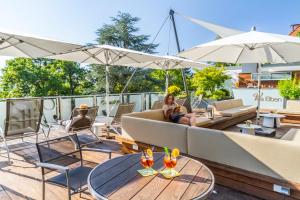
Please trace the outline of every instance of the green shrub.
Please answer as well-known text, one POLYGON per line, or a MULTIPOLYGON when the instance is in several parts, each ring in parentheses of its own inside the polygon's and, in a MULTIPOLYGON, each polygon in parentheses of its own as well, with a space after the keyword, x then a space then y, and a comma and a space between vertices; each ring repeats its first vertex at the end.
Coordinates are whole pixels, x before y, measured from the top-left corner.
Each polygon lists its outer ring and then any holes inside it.
POLYGON ((228 90, 224 89, 218 89, 220 90, 215 90, 210 97, 210 99, 219 100, 225 99, 225 98, 229 97, 229 93, 230 94, 228 90))
POLYGON ((287 99, 294 100, 296 100, 300 98, 300 83, 298 83, 296 79, 292 79, 294 80, 283 80, 279 81, 278 85, 279 91, 281 96, 287 99))
POLYGON ((178 86, 174 85, 170 86, 168 88, 168 93, 173 95, 176 96, 180 95, 181 91, 181 90, 178 86))
POLYGON ((195 70, 196 72, 193 77, 192 80, 192 84, 193 86, 196 90, 196 95, 204 94, 203 95, 203 97, 207 98, 216 99, 222 99, 230 96, 230 94, 228 90, 224 89, 225 81, 230 79, 230 75, 229 77, 225 72, 225 69, 221 67, 222 68, 216 68, 218 67, 210 66, 212 67, 207 67, 202 70, 195 70))

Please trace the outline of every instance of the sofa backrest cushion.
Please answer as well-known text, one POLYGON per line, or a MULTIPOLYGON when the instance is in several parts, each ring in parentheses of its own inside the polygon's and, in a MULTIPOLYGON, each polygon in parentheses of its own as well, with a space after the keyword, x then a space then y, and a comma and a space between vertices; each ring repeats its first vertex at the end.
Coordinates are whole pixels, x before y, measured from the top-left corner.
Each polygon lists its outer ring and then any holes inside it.
POLYGON ((283 180, 286 180, 300 183, 300 171, 298 166, 300 165, 300 146, 296 143, 278 139, 262 137, 232 132, 226 132, 202 128, 189 128, 187 136, 188 140, 188 152, 190 155, 211 161, 238 168, 283 180))
POLYGON ((173 123, 141 118, 137 117, 129 116, 122 116, 122 137, 131 140, 160 147, 179 148, 182 153, 187 153, 187 130, 188 126, 180 124, 173 123))
POLYGON ((156 110, 152 110, 141 112, 135 112, 128 114, 125 115, 128 116, 140 118, 155 120, 162 121, 166 121, 164 117, 164 114, 162 109, 158 109, 156 110))
POLYGON ((221 111, 230 109, 238 107, 243 106, 243 102, 242 99, 231 99, 229 100, 217 101, 213 103, 214 106, 217 111, 221 111))
POLYGON ((299 111, 300 109, 300 101, 298 100, 287 100, 287 102, 286 109, 290 110, 299 111))

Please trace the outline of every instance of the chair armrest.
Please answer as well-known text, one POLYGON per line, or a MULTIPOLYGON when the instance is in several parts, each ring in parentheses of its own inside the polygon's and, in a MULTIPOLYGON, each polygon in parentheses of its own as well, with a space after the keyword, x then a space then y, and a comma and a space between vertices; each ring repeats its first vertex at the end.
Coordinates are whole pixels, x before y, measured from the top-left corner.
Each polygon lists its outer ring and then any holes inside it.
POLYGON ((68 171, 69 169, 70 168, 64 166, 48 163, 47 163, 40 162, 35 165, 42 168, 46 168, 56 170, 63 173, 68 171))
POLYGON ((91 148, 81 148, 82 151, 86 151, 99 152, 105 153, 109 154, 109 159, 111 159, 111 157, 112 151, 108 150, 101 149, 91 148))

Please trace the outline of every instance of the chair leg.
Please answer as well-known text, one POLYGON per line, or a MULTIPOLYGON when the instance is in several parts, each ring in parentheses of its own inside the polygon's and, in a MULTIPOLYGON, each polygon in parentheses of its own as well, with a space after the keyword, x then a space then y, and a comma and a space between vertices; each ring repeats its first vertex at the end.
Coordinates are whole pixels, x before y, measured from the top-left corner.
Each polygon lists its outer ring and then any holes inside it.
POLYGON ((67 186, 68 196, 68 200, 71 200, 71 193, 69 181, 69 175, 67 171, 66 174, 67 186))
POLYGON ((46 188, 45 183, 46 185, 44 178, 44 176, 42 176, 42 199, 45 200, 45 186, 46 188))
POLYGON ((94 130, 93 132, 92 128, 89 129, 90 131, 100 143, 104 142, 95 134, 97 133, 94 133, 94 130))
POLYGON ((3 139, 7 153, 8 159, 8 163, 11 164, 12 163, 10 157, 10 152, 8 146, 7 141, 5 137, 3 137, 3 139))
POLYGON ((38 143, 38 133, 36 133, 36 143, 38 143))

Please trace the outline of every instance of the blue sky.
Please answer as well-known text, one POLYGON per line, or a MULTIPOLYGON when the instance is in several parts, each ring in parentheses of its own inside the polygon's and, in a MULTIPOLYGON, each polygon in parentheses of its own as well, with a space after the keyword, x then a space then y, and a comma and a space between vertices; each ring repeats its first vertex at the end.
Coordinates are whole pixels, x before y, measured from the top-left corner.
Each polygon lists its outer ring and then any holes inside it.
MULTIPOLYGON (((134 16, 140 17, 141 20, 138 25, 141 28, 140 33, 155 35, 171 7, 176 11, 185 15, 233 28, 248 31, 254 24, 259 31, 287 34, 290 30, 290 25, 294 23, 300 23, 300 0, 253 0, 249 1, 243 0, 25 0, 0 0, 1 9, 0 14, 0 29, 7 29, 20 32, 28 33, 43 37, 83 44, 94 42, 96 37, 95 31, 105 23, 110 23, 110 16, 115 16, 119 11, 124 12, 128 12, 134 16)), ((207 42, 214 39, 215 35, 201 27, 190 22, 180 16, 175 16, 178 28, 178 32, 182 48, 187 49, 197 44, 207 42)), ((168 49, 169 33, 169 23, 167 23, 155 42, 161 44, 157 50, 161 54, 166 54, 168 49)), ((173 33, 171 31, 170 54, 176 53, 176 48, 173 33)), ((0 66, 3 66, 4 58, 0 58, 0 66)))

